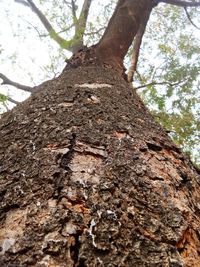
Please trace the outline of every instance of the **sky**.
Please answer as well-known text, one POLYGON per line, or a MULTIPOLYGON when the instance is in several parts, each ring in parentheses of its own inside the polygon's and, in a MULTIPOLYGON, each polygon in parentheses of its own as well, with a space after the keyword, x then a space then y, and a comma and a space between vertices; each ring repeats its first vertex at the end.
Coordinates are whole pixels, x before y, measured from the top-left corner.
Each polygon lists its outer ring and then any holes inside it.
MULTIPOLYGON (((35 28, 39 29, 40 33, 46 33, 43 26, 37 17, 29 8, 17 3, 13 0, 0 0, 0 50, 4 49, 0 54, 0 71, 11 79, 18 82, 31 86, 36 85, 47 79, 49 79, 57 75, 61 71, 65 64, 64 60, 71 55, 65 50, 62 53, 59 59, 60 52, 58 45, 48 37, 44 37, 42 40, 38 37, 38 33, 35 28), (48 69, 55 58, 57 58, 57 68, 56 73, 51 73, 48 69), (48 68, 45 66, 49 65, 48 68)), ((8 94, 13 98, 20 101, 26 98, 28 94, 9 86, 0 86, 0 93, 8 94)), ((99 21, 100 17, 98 13, 100 6, 105 4, 108 0, 95 0, 91 9, 90 15, 93 20, 99 21)), ((44 7, 44 11, 52 1, 46 1, 48 4, 44 7)), ((79 5, 83 4, 83 0, 77 0, 79 5)), ((200 32, 193 29, 199 37, 200 36, 200 32)), ((33 0, 39 7, 38 0, 33 0)), ((156 59, 155 64, 160 64, 160 62, 156 59)), ((152 50, 150 54, 154 54, 152 50)))
MULTIPOLYGON (((40 82, 45 78, 41 75, 42 67, 40 67, 49 63, 49 58, 47 46, 46 42, 41 42, 37 36, 36 31, 27 23, 29 22, 38 25, 39 22, 35 15, 27 8, 22 5, 16 3, 12 0, 0 0, 0 26, 1 24, 0 33, 0 46, 3 50, 0 56, 0 72, 4 74, 13 80, 22 83, 29 85, 35 85, 40 82), (28 38, 24 38, 24 34, 29 34, 28 38), (29 74, 31 71, 32 80, 29 74), (26 30, 28 26, 30 29, 26 30)), ((21 91, 9 86, 0 86, 0 93, 7 93, 7 89, 9 94, 16 100, 20 101, 26 98, 29 94, 21 91)), ((52 46, 55 46, 55 52, 57 50, 56 44, 53 43, 52 46)))
MULTIPOLYGON (((12 0, 0 0, 0 52, 0 72, 2 73, 12 80, 27 85, 32 86, 37 85, 46 80, 52 78, 61 72, 65 65, 65 59, 71 55, 65 50, 60 54, 59 46, 48 37, 44 37, 41 41, 35 28, 39 29, 39 33, 46 34, 46 31, 36 15, 28 8, 12 0), (56 59, 57 69, 55 73, 49 71, 51 65, 51 61, 56 59)), ((18 101, 22 101, 30 95, 27 93, 10 86, 0 86, 0 93, 5 94, 9 94, 9 96, 18 101)), ((100 6, 105 4, 107 0, 96 0, 91 7, 90 17, 97 20, 97 14, 100 6)), ((50 8, 51 1, 46 1, 47 3, 45 8, 50 8)), ((82 5, 83 0, 77 0, 77 4, 82 5)), ((34 3, 39 6, 38 0, 35 0, 34 3)), ((13 106, 10 102, 9 107, 13 106)))
MULTIPOLYGON (((40 34, 45 34, 46 32, 43 26, 36 15, 28 8, 22 5, 17 3, 13 0, 0 0, 0 52, 0 72, 6 75, 10 79, 23 84, 31 86, 37 85, 46 80, 55 77, 61 72, 65 65, 65 59, 71 55, 66 51, 60 51, 58 45, 48 37, 45 37, 41 40, 38 35, 38 29, 40 34), (55 61, 56 68, 55 72, 51 72, 51 60, 55 61)), ((0 86, 0 93, 7 94, 14 99, 18 101, 22 101, 30 95, 27 93, 10 86, 0 86)), ((91 8, 90 16, 91 20, 100 23, 104 16, 99 12, 101 5, 105 5, 109 0, 95 0, 91 8)), ((191 27, 192 32, 196 34, 196 38, 200 40, 200 32, 193 27, 191 27)), ((46 6, 41 8, 44 10, 47 8, 51 8, 52 1, 46 1, 46 6)), ((154 52, 151 45, 151 53, 146 57, 152 60, 154 52)), ((159 60, 155 60, 154 64, 160 65, 159 60)), ((80 7, 84 0, 77 0, 80 5, 80 7)), ((9 108, 13 108, 13 104, 9 103, 9 108)), ((38 5, 38 0, 34 0, 34 3, 38 5)))

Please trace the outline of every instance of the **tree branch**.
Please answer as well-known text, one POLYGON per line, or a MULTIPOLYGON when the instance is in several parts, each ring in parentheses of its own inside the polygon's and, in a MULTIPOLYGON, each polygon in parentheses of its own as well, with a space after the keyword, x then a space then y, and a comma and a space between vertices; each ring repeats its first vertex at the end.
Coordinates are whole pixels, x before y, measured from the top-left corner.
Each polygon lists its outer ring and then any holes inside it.
MULTIPOLYGON (((85 0, 82 6, 82 8, 78 20, 77 17, 73 15, 74 22, 75 26, 75 33, 73 39, 73 53, 77 53, 76 52, 84 47, 83 41, 83 37, 86 29, 86 25, 89 13, 90 5, 91 7, 92 0, 85 0)), ((73 0, 72 1, 73 5, 72 6, 72 14, 74 14, 75 10, 75 4, 73 0)))
POLYGON ((183 7, 196 7, 200 6, 200 2, 192 2, 177 0, 157 0, 157 3, 163 2, 164 3, 178 6, 183 7))
POLYGON ((74 0, 71 0, 71 6, 73 18, 74 21, 78 21, 77 20, 76 12, 77 8, 74 0))
POLYGON ((105 26, 102 27, 95 31, 91 31, 84 34, 85 36, 89 36, 93 35, 98 34, 102 31, 105 30, 105 26))
POLYGON ((38 8, 34 3, 32 0, 26 0, 27 2, 23 0, 14 0, 18 3, 20 3, 26 6, 29 6, 32 10, 39 18, 42 23, 48 32, 51 38, 55 41, 63 48, 68 50, 73 53, 77 53, 76 52, 84 47, 83 42, 83 37, 86 29, 86 25, 92 0, 85 0, 82 7, 79 18, 77 18, 76 13, 76 8, 77 10, 76 4, 74 0, 71 0, 71 3, 64 1, 72 9, 72 13, 75 29, 75 33, 72 39, 68 41, 59 36, 59 35, 54 29, 46 17, 38 8))
POLYGON ((1 73, 0 74, 0 79, 1 79, 4 81, 0 84, 5 85, 10 85, 15 87, 24 91, 31 92, 35 91, 34 90, 34 88, 32 87, 28 87, 30 86, 23 85, 19 83, 17 83, 11 80, 1 73))
MULTIPOLYGON (((58 35, 48 20, 45 16, 37 7, 33 2, 32 0, 26 0, 34 13, 37 15, 44 26, 49 33, 50 37, 60 45, 61 47, 70 51, 72 51, 71 46, 71 41, 68 41, 58 35)), ((15 0, 16 2, 21 3, 21 1, 17 0, 15 0)))
MULTIPOLYGON (((30 25, 34 28, 32 29, 35 29, 38 34, 39 37, 47 37, 51 35, 49 33, 43 34, 40 33, 36 27, 29 22, 23 19, 25 21, 30 25)), ((65 32, 69 30, 73 27, 74 27, 74 24, 71 25, 67 27, 62 30, 61 30, 58 32, 56 33, 59 34, 65 32)))
POLYGON ((90 5, 91 7, 92 0, 85 0, 83 4, 81 12, 79 18, 80 20, 83 16, 83 21, 81 21, 85 24, 86 24, 89 13, 90 5))
POLYGON ((128 78, 128 82, 133 82, 133 77, 135 72, 137 68, 137 66, 139 55, 140 49, 142 42, 143 35, 144 35, 147 24, 151 11, 147 10, 144 15, 144 16, 143 20, 142 20, 138 31, 134 39, 133 44, 133 50, 131 60, 131 66, 129 69, 127 77, 128 78))
POLYGON ((15 0, 15 2, 19 3, 27 7, 29 7, 29 4, 24 0, 15 0))
POLYGON ((0 95, 0 103, 4 105, 8 111, 8 108, 6 104, 4 103, 7 101, 14 103, 16 105, 20 103, 21 102, 19 102, 8 96, 1 94, 0 95))
POLYGON ((96 53, 99 60, 114 67, 114 68, 119 70, 120 72, 124 73, 124 69, 123 62, 125 56, 132 42, 140 27, 142 20, 141 14, 148 12, 150 13, 155 5, 152 1, 144 0, 136 1, 138 0, 118 0, 118 2, 114 12, 104 33, 96 48, 96 53))
POLYGON ((22 22, 24 22, 31 26, 37 33, 40 38, 41 35, 39 31, 36 26, 35 26, 27 20, 25 19, 21 16, 20 15, 20 19, 24 21, 22 22))
POLYGON ((187 9, 187 7, 184 7, 185 12, 187 17, 190 22, 196 29, 200 30, 200 26, 199 28, 196 24, 195 25, 191 18, 189 13, 187 9))
POLYGON ((39 18, 46 29, 49 33, 51 38, 53 39, 63 48, 70 50, 69 46, 69 42, 64 39, 57 34, 55 30, 54 30, 52 26, 45 16, 36 6, 33 2, 32 0, 27 0, 27 1, 30 5, 33 11, 39 18))
POLYGON ((157 85, 168 85, 173 87, 174 86, 178 85, 183 82, 184 82, 183 80, 181 81, 179 81, 175 83, 171 83, 167 81, 159 82, 153 81, 147 84, 142 85, 137 87, 134 87, 135 90, 150 86, 157 85))
POLYGON ((15 100, 12 98, 7 96, 7 101, 8 101, 16 105, 20 103, 20 102, 15 100))

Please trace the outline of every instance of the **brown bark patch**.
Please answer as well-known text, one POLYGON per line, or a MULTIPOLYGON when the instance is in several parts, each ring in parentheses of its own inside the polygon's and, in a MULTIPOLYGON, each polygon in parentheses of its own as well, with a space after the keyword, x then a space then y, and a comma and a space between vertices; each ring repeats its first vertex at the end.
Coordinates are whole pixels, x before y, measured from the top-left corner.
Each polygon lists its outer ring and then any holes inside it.
POLYGON ((181 266, 189 259, 189 251, 194 257, 197 266, 199 258, 199 226, 200 178, 190 162, 172 142, 163 129, 155 121, 138 96, 118 74, 113 70, 90 66, 64 71, 60 77, 44 83, 38 89, 30 98, 10 112, 3 115, 0 124, 0 174, 1 178, 0 189, 0 198, 1 219, 0 223, 1 243, 8 239, 2 247, 4 252, 0 259, 0 265, 6 267, 10 264, 17 266, 55 266, 64 267, 85 266, 89 267, 114 265, 119 266, 181 266), (95 95, 101 102, 95 103, 87 102, 91 95, 95 95), (183 238, 186 229, 190 229, 190 237, 183 238), (13 232, 16 240, 15 244, 11 241, 13 232), (61 103, 74 103, 67 107, 61 103), (17 232, 13 229, 12 222, 16 226, 17 232), (188 249, 181 251, 181 246, 188 249))
POLYGON ((199 257, 200 251, 200 242, 198 237, 194 230, 192 230, 189 226, 184 232, 181 238, 177 244, 176 245, 183 259, 185 265, 183 266, 187 267, 191 267, 195 266, 199 267, 200 265, 200 255, 199 257))

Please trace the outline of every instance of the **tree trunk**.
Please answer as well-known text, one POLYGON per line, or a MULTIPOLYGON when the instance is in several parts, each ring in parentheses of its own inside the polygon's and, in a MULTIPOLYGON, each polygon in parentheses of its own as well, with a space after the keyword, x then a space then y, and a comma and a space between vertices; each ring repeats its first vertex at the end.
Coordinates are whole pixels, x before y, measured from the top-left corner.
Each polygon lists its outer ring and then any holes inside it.
POLYGON ((89 48, 84 49, 73 55, 71 59, 67 61, 68 65, 67 68, 76 67, 82 65, 87 65, 96 64, 102 66, 108 66, 118 71, 122 77, 126 78, 125 69, 123 63, 124 58, 136 34, 140 28, 141 24, 146 23, 147 25, 147 19, 150 15, 153 7, 156 5, 153 0, 118 0, 115 10, 101 39, 97 44, 89 48))
POLYGON ((0 266, 74 267, 115 266, 163 266, 177 266, 196 267, 200 266, 200 205, 200 176, 189 161, 172 142, 163 129, 157 124, 136 93, 114 70, 93 66, 86 66, 71 70, 65 70, 60 77, 42 84, 30 98, 2 117, 0 124, 0 179, 1 213, 0 236, 0 266))
POLYGON ((152 1, 146 0, 119 0, 116 7, 114 14, 110 20, 105 32, 103 36, 97 46, 96 51, 97 57, 104 62, 109 64, 118 69, 123 68, 123 61, 126 54, 128 50, 132 43, 134 37, 138 31, 140 27, 141 22, 146 18, 146 13, 149 16, 154 5, 152 1))

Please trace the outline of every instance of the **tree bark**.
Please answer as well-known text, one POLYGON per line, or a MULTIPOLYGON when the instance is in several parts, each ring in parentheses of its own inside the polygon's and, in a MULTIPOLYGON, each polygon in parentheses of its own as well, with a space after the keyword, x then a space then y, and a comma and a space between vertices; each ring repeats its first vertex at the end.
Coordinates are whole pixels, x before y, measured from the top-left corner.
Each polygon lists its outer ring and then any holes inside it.
POLYGON ((147 14, 150 16, 151 10, 155 5, 154 1, 150 0, 118 0, 118 2, 114 12, 109 22, 104 34, 99 42, 94 46, 93 46, 88 49, 84 49, 78 53, 72 56, 71 60, 67 60, 68 66, 69 68, 78 66, 83 65, 97 64, 101 66, 108 66, 118 71, 120 75, 126 78, 125 69, 123 63, 124 58, 135 36, 139 29, 142 22, 146 20, 147 14))
POLYGON ((172 142, 164 130, 155 121, 136 93, 118 73, 123 69, 123 59, 138 29, 145 10, 151 8, 152 0, 119 0, 116 10, 103 37, 97 45, 85 51, 81 51, 72 58, 68 66, 59 77, 40 85, 28 100, 2 116, 0 123, 0 138, 1 142, 0 153, 0 267, 14 266, 21 267, 31 266, 42 267, 124 266, 200 267, 200 174, 191 163, 172 142), (72 70, 73 66, 79 67, 72 70))
POLYGON ((132 43, 134 37, 138 31, 142 20, 145 14, 151 12, 153 5, 151 0, 119 0, 114 13, 112 17, 102 38, 97 46, 97 56, 103 60, 103 61, 113 65, 114 67, 119 66, 119 68, 122 68, 124 58, 129 48, 132 43))
POLYGON ((1 208, 0 241, 1 247, 0 256, 0 266, 35 266, 39 267, 48 266, 64 267, 79 266, 188 266, 200 266, 200 216, 199 202, 200 194, 200 176, 190 162, 172 142, 163 129, 157 124, 136 93, 114 70, 93 66, 88 66, 65 71, 57 78, 40 85, 30 98, 3 116, 0 123, 0 184, 1 208))

